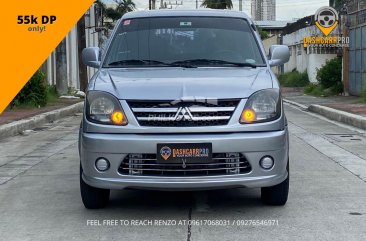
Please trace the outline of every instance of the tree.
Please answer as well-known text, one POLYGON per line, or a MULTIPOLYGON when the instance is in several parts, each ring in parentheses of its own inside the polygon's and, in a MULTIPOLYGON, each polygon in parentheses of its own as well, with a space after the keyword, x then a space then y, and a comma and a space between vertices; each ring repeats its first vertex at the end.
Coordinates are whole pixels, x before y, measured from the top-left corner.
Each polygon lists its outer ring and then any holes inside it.
POLYGON ((95 0, 94 3, 95 4, 99 6, 103 11, 104 9, 105 11, 106 7, 103 1, 101 0, 95 0))
POLYGON ((343 5, 347 3, 347 0, 330 0, 329 3, 330 6, 338 10, 343 7, 343 5))
POLYGON ((135 3, 131 0, 115 0, 113 1, 117 4, 116 8, 106 8, 105 11, 105 16, 110 19, 114 22, 121 18, 125 13, 133 11, 137 8, 136 7, 135 3))
POLYGON ((232 9, 233 7, 232 1, 230 0, 203 0, 203 3, 200 5, 207 8, 218 9, 232 9))
POLYGON ((267 31, 260 29, 259 28, 259 33, 262 40, 268 39, 270 36, 270 35, 267 31))
POLYGON ((337 94, 342 92, 343 90, 342 75, 342 59, 337 57, 336 58, 329 60, 327 60, 325 64, 321 68, 317 70, 317 74, 316 78, 320 84, 324 89, 330 89, 332 93, 337 94))

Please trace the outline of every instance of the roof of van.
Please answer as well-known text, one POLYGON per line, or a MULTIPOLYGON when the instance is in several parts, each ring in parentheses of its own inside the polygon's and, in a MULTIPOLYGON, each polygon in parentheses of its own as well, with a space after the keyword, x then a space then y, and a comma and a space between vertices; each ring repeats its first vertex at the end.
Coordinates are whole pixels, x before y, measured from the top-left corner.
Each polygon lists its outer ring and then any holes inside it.
POLYGON ((161 9, 159 10, 137 11, 130 12, 123 15, 122 19, 131 18, 154 17, 166 17, 173 16, 177 17, 182 16, 189 17, 187 16, 209 17, 223 17, 240 18, 251 19, 244 12, 229 10, 204 9, 196 10, 175 10, 165 9, 161 9))

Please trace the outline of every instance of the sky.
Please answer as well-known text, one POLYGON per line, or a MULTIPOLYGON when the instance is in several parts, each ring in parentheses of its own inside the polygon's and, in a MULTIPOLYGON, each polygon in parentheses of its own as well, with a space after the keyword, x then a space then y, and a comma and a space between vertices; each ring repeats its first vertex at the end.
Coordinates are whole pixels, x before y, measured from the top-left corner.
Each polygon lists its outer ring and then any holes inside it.
MULTIPOLYGON (((329 0, 276 0, 276 20, 292 20, 301 18, 310 15, 315 14, 316 10, 321 7, 329 5, 329 0)), ((183 5, 173 6, 173 8, 182 9, 194 9, 196 5, 196 0, 178 0, 178 3, 183 2, 183 5)), ((148 0, 133 0, 139 10, 143 10, 148 9, 148 0)), ((251 0, 243 0, 243 11, 250 16, 251 0)), ((239 0, 232 0, 234 6, 234 10, 239 10, 239 0)), ((160 0, 156 0, 156 7, 160 6, 160 0)), ((111 0, 104 0, 105 3, 114 2, 111 0)), ((198 0, 200 6, 203 0, 198 0)), ((176 2, 176 0, 170 0, 170 2, 176 2)), ((169 2, 169 0, 162 0, 165 2, 169 2)))

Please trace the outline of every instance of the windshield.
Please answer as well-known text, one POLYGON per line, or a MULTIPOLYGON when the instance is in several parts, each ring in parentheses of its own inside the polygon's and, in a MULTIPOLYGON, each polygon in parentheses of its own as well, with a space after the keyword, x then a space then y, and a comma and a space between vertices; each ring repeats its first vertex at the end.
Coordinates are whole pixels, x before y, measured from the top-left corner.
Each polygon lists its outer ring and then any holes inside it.
POLYGON ((144 67, 167 66, 195 67, 208 66, 225 66, 229 65, 254 67, 259 66, 264 66, 265 64, 258 45, 250 26, 246 20, 237 18, 193 17, 161 17, 157 18, 140 18, 123 20, 120 24, 106 56, 104 63, 104 67, 144 67))

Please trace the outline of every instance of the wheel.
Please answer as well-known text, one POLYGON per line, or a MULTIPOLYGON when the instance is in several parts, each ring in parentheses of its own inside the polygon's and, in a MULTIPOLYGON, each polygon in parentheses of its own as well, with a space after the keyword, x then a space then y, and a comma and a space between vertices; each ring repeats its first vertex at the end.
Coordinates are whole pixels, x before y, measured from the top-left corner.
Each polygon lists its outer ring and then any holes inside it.
POLYGON ((283 182, 274 186, 261 188, 261 198, 263 203, 270 205, 278 206, 282 206, 286 204, 288 198, 289 186, 289 161, 287 165, 288 176, 283 182))
POLYGON ((103 208, 108 205, 109 200, 110 190, 108 189, 102 189, 94 187, 91 186, 84 182, 82 176, 83 171, 80 165, 80 186, 81 196, 84 206, 88 209, 98 209, 103 208))

